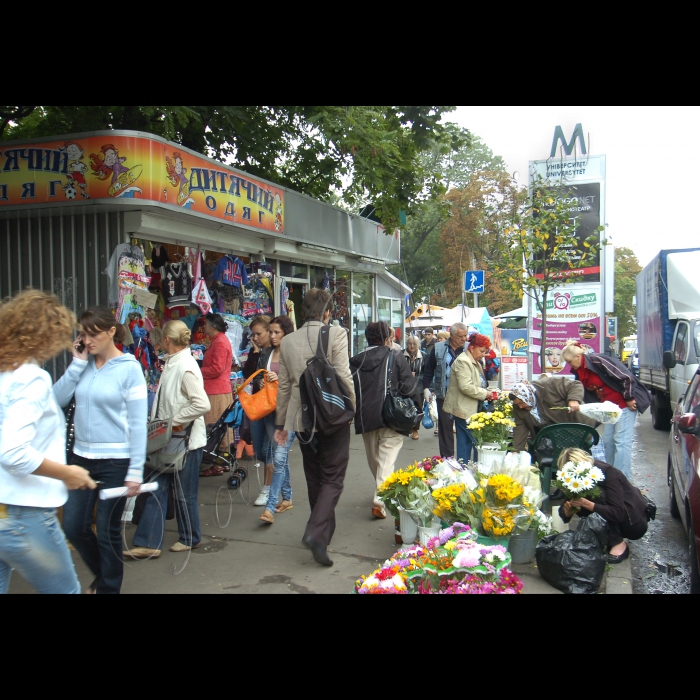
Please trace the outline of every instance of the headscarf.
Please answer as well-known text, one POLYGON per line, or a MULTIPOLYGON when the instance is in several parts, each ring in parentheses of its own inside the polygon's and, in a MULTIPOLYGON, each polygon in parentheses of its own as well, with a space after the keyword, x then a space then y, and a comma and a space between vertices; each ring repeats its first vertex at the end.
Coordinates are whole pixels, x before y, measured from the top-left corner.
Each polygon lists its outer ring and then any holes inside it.
POLYGON ((521 380, 515 384, 510 393, 517 398, 521 400, 531 408, 530 414, 539 422, 541 421, 536 405, 536 389, 528 380, 521 380))

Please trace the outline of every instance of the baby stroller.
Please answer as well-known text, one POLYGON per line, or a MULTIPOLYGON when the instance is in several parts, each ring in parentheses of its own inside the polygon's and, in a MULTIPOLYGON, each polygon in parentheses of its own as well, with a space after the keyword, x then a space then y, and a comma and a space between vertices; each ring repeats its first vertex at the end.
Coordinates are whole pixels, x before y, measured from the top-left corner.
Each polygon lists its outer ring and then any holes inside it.
POLYGON ((227 408, 216 422, 206 426, 206 432, 207 442, 203 449, 202 464, 228 467, 230 472, 227 482, 227 486, 232 489, 238 489, 248 476, 246 470, 238 464, 233 447, 230 440, 230 430, 240 427, 243 417, 242 404, 234 397, 234 402, 227 408), (228 448, 227 453, 223 455, 217 450, 222 441, 228 436, 228 448))

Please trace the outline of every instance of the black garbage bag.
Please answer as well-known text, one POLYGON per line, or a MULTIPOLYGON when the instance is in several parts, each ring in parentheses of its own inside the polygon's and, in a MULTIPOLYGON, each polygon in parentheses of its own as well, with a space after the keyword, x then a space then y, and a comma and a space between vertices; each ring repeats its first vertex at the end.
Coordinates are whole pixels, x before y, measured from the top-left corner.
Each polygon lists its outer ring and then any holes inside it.
POLYGON ((539 572, 547 583, 564 593, 573 594, 594 594, 598 592, 604 574, 606 563, 605 549, 609 532, 607 521, 597 513, 592 513, 588 516, 580 519, 577 529, 547 536, 541 539, 536 548, 536 560, 539 572))

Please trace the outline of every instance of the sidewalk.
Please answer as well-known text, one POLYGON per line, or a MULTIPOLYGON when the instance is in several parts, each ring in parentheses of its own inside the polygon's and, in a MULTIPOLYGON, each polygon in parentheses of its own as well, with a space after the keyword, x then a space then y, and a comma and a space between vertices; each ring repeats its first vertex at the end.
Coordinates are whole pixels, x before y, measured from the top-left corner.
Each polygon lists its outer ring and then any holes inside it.
MULTIPOLYGON (((251 506, 258 493, 256 476, 250 460, 243 461, 250 474, 241 492, 227 490, 224 477, 200 478, 200 514, 203 536, 201 547, 189 555, 172 553, 167 550, 177 539, 176 521, 167 521, 164 551, 158 560, 125 562, 123 593, 326 593, 349 594, 358 576, 370 572, 396 551, 393 519, 377 520, 371 516, 373 481, 367 465, 362 437, 353 435, 344 491, 336 511, 337 529, 329 550, 334 566, 327 568, 316 565, 301 539, 309 511, 299 446, 295 441, 290 455, 294 509, 275 516, 275 524, 267 525, 258 520, 264 508, 251 506), (231 514, 230 524, 223 528, 217 527, 213 512, 215 503, 219 504, 221 525, 225 524, 231 514), (241 498, 249 489, 249 506, 241 498), (230 506, 229 496, 235 497, 230 506)), ((396 465, 401 467, 438 452, 438 440, 431 430, 420 429, 420 440, 406 439, 396 465)), ((533 563, 511 567, 523 580, 525 594, 560 593, 543 581, 533 563)), ((604 586, 607 593, 632 592, 629 558, 610 572, 604 586)), ((33 593, 31 587, 15 574, 10 585, 10 593, 33 593)), ((75 554, 77 572, 83 586, 87 586, 93 577, 75 554)), ((131 544, 135 527, 129 524, 126 528, 127 541, 131 544)))

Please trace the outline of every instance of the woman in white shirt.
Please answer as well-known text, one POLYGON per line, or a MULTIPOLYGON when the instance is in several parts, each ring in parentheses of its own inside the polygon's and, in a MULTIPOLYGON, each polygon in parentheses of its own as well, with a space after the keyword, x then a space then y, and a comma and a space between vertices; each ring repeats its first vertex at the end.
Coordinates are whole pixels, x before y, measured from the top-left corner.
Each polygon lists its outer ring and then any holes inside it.
POLYGON ((51 377, 39 365, 72 346, 76 325, 75 315, 60 304, 56 297, 37 290, 26 290, 0 306, 0 327, 4 330, 0 347, 0 593, 7 593, 13 568, 40 593, 80 593, 80 587, 68 547, 55 511, 66 502, 69 489, 93 489, 97 486, 83 467, 66 465, 65 418, 54 397, 51 377), (31 332, 27 331, 27 321, 31 319, 31 332))
POLYGON ((135 559, 156 558, 160 556, 163 544, 168 496, 173 479, 176 501, 175 510, 180 540, 170 547, 170 552, 185 552, 200 546, 201 534, 198 506, 199 469, 206 440, 206 429, 203 416, 210 410, 210 401, 205 391, 201 371, 189 348, 191 332, 184 322, 175 319, 166 323, 162 330, 161 344, 167 355, 160 381, 151 412, 151 419, 162 418, 172 418, 172 432, 189 430, 188 450, 181 471, 174 473, 153 473, 159 487, 157 491, 148 495, 133 541, 134 547, 123 551, 123 555, 135 559))

